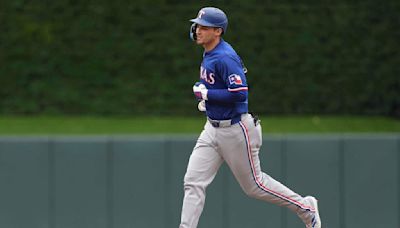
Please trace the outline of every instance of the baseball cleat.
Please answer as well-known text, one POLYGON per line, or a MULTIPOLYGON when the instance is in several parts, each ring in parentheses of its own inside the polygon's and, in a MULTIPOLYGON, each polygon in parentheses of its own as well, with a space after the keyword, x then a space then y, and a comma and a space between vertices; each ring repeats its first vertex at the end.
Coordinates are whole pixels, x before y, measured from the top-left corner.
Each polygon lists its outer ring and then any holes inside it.
POLYGON ((304 197, 310 202, 310 204, 315 210, 315 212, 310 212, 313 213, 312 218, 310 223, 306 225, 306 228, 321 228, 321 221, 319 213, 318 204, 318 202, 314 197, 310 196, 306 196, 308 197, 304 197))

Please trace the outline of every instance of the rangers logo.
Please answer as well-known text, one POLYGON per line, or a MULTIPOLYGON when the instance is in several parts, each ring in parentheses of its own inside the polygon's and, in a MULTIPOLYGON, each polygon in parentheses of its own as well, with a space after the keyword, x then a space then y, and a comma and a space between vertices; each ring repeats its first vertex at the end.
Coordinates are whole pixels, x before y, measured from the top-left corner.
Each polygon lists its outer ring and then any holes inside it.
POLYGON ((233 84, 238 85, 242 85, 242 81, 240 76, 236 74, 233 74, 229 76, 229 82, 231 86, 233 84))
POLYGON ((201 10, 200 12, 199 10, 198 17, 200 20, 202 17, 205 13, 205 11, 201 10))

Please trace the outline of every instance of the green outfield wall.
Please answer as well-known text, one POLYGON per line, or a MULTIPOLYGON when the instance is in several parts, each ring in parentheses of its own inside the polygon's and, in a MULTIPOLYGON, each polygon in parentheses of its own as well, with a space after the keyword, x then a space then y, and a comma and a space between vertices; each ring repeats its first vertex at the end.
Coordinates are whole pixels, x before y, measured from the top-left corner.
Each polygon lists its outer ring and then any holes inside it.
MULTIPOLYGON (((0 137, 0 227, 13 228, 178 228, 183 192, 183 178, 189 156, 196 140, 196 136, 130 136, 88 137, 0 137)), ((263 145, 260 155, 261 163, 264 171, 303 195, 311 194, 319 198, 324 228, 391 228, 400 227, 400 135, 381 135, 288 135, 276 136, 264 135, 263 145)), ((200 228, 287 228, 304 227, 293 213, 285 209, 249 198, 243 193, 229 171, 228 167, 224 165, 209 188, 204 212, 199 225, 200 228)))

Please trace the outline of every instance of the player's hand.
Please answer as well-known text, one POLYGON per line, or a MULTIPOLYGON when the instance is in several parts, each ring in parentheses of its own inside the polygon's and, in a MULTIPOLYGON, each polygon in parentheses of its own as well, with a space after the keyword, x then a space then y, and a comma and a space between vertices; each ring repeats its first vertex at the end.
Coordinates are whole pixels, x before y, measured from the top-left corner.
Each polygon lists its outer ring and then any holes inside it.
POLYGON ((205 100, 201 100, 198 104, 198 110, 201 112, 205 112, 206 110, 205 100))
POLYGON ((208 91, 206 87, 203 83, 198 82, 197 81, 193 87, 193 91, 195 96, 199 101, 202 100, 206 100, 208 99, 207 96, 208 91))

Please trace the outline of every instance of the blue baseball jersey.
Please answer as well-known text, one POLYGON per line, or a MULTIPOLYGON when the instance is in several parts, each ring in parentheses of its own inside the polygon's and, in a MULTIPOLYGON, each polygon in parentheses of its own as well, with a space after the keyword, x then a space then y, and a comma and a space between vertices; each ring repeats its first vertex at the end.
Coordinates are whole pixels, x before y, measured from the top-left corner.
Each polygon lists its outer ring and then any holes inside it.
POLYGON ((232 119, 244 113, 248 113, 248 88, 244 67, 240 58, 230 44, 221 39, 218 45, 212 50, 204 53, 200 69, 200 81, 205 85, 208 90, 208 99, 206 102, 206 115, 210 118, 216 120, 223 120, 232 119))

